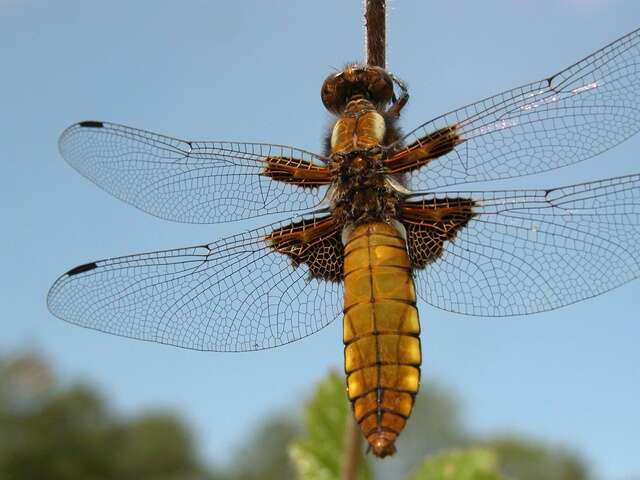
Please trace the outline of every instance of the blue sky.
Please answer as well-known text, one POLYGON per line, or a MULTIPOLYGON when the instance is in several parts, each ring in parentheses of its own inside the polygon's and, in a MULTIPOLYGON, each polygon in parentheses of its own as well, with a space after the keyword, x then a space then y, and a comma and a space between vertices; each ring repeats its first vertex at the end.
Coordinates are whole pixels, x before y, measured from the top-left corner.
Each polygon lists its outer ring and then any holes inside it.
MULTIPOLYGON (((329 367, 342 368, 341 330, 338 323, 305 340, 275 350, 248 354, 201 353, 114 337, 68 325, 49 315, 44 298, 52 280, 72 266, 99 258, 207 242, 255 224, 214 226, 173 224, 156 219, 110 197, 69 168, 57 154, 57 137, 68 124, 85 119, 109 120, 185 138, 285 143, 318 152, 329 118, 319 99, 320 84, 332 68, 363 57, 360 1, 288 2, 243 1, 74 1, 0 0, 0 137, 2 141, 0 209, 5 227, 0 238, 4 272, 0 277, 1 353, 34 347, 45 352, 66 380, 81 378, 94 382, 126 413, 153 407, 176 408, 195 426, 207 458, 222 462, 261 418, 277 409, 294 409, 329 367)), ((552 312, 524 317, 493 319, 463 317, 420 305, 423 326, 424 388, 434 379, 459 393, 470 425, 479 433, 516 431, 574 447, 585 456, 603 479, 620 480, 640 469, 640 417, 637 406, 640 395, 639 281, 595 299, 552 312)), ((388 19, 388 67, 409 84, 411 98, 402 122, 407 129, 439 114, 488 95, 551 74, 638 26, 640 3, 633 0, 495 1, 422 2, 392 1, 388 19)), ((546 187, 640 171, 640 138, 633 139, 594 160, 537 178, 529 183, 546 187)))

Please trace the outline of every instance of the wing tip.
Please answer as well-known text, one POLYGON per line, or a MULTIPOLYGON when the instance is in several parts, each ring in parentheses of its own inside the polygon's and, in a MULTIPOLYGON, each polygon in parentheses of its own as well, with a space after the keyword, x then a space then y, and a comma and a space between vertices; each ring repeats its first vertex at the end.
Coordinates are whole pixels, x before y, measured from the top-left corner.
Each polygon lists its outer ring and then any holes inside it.
POLYGON ((91 128, 96 129, 105 127, 105 123, 100 121, 90 120, 86 120, 71 125, 64 130, 60 136, 58 142, 58 146, 59 150, 63 155, 64 144, 67 140, 69 136, 72 136, 74 132, 80 129, 91 128))

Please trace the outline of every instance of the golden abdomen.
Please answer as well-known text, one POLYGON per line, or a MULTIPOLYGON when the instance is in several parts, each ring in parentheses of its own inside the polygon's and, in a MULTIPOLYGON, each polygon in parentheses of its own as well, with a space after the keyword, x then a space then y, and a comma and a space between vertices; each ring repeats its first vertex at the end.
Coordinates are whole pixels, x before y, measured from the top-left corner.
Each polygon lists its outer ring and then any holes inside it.
POLYGON ((394 453, 394 441, 403 428, 412 410, 415 395, 419 387, 421 356, 419 335, 420 331, 414 283, 411 275, 410 262, 404 240, 393 226, 383 223, 373 223, 356 227, 351 233, 345 246, 344 269, 344 319, 345 369, 347 376, 348 395, 353 407, 355 418, 375 454, 382 457, 394 453))

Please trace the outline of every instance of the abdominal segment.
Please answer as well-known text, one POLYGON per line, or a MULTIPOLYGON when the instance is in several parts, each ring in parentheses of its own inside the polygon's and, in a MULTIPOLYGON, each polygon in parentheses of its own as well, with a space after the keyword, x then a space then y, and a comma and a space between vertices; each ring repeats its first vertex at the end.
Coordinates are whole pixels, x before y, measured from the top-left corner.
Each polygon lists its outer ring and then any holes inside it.
POLYGON ((419 387, 421 356, 419 335, 420 331, 414 283, 411 274, 410 262, 404 239, 393 226, 383 223, 371 223, 356 227, 348 237, 344 257, 344 275, 345 289, 344 318, 345 368, 347 376, 348 395, 353 407, 355 417, 374 454, 382 458, 395 452, 394 443, 411 412, 415 395, 419 387))

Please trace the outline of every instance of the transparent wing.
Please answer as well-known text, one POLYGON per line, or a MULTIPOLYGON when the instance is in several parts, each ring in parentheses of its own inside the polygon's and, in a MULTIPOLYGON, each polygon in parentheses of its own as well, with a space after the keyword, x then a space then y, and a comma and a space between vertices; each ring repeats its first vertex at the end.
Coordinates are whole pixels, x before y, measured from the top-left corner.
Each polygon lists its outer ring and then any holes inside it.
POLYGON ((429 303, 442 309, 471 315, 494 316, 525 314, 549 310, 597 295, 621 285, 640 276, 640 174, 610 179, 548 190, 501 192, 459 192, 420 197, 424 200, 448 198, 469 198, 474 200, 476 214, 451 242, 446 243, 441 257, 423 270, 417 271, 419 296, 429 303))
POLYGON ((315 206, 323 199, 325 187, 304 187, 276 181, 262 174, 267 166, 267 159, 277 157, 292 159, 308 166, 324 167, 324 160, 317 155, 290 147, 266 144, 221 142, 191 142, 107 122, 87 121, 73 125, 63 132, 59 141, 60 151, 65 160, 83 175, 116 197, 160 218, 187 223, 210 223, 230 221, 270 214, 297 211, 315 206))
POLYGON ((416 191, 428 191, 457 184, 522 176, 550 170, 581 161, 607 150, 637 132, 640 127, 640 30, 636 30, 562 71, 546 79, 504 92, 443 115, 424 124, 408 134, 401 142, 415 149, 431 132, 454 125, 463 142, 452 151, 431 161, 427 166, 408 174, 409 187, 416 191))
POLYGON ((60 277, 48 293, 48 307, 54 315, 71 323, 118 335, 199 350, 224 351, 243 351, 265 349, 289 343, 314 333, 342 314, 342 284, 309 278, 307 267, 303 264, 294 268, 287 256, 272 251, 264 239, 270 232, 284 224, 275 224, 265 228, 234 236, 206 245, 108 259, 76 267, 60 277))

